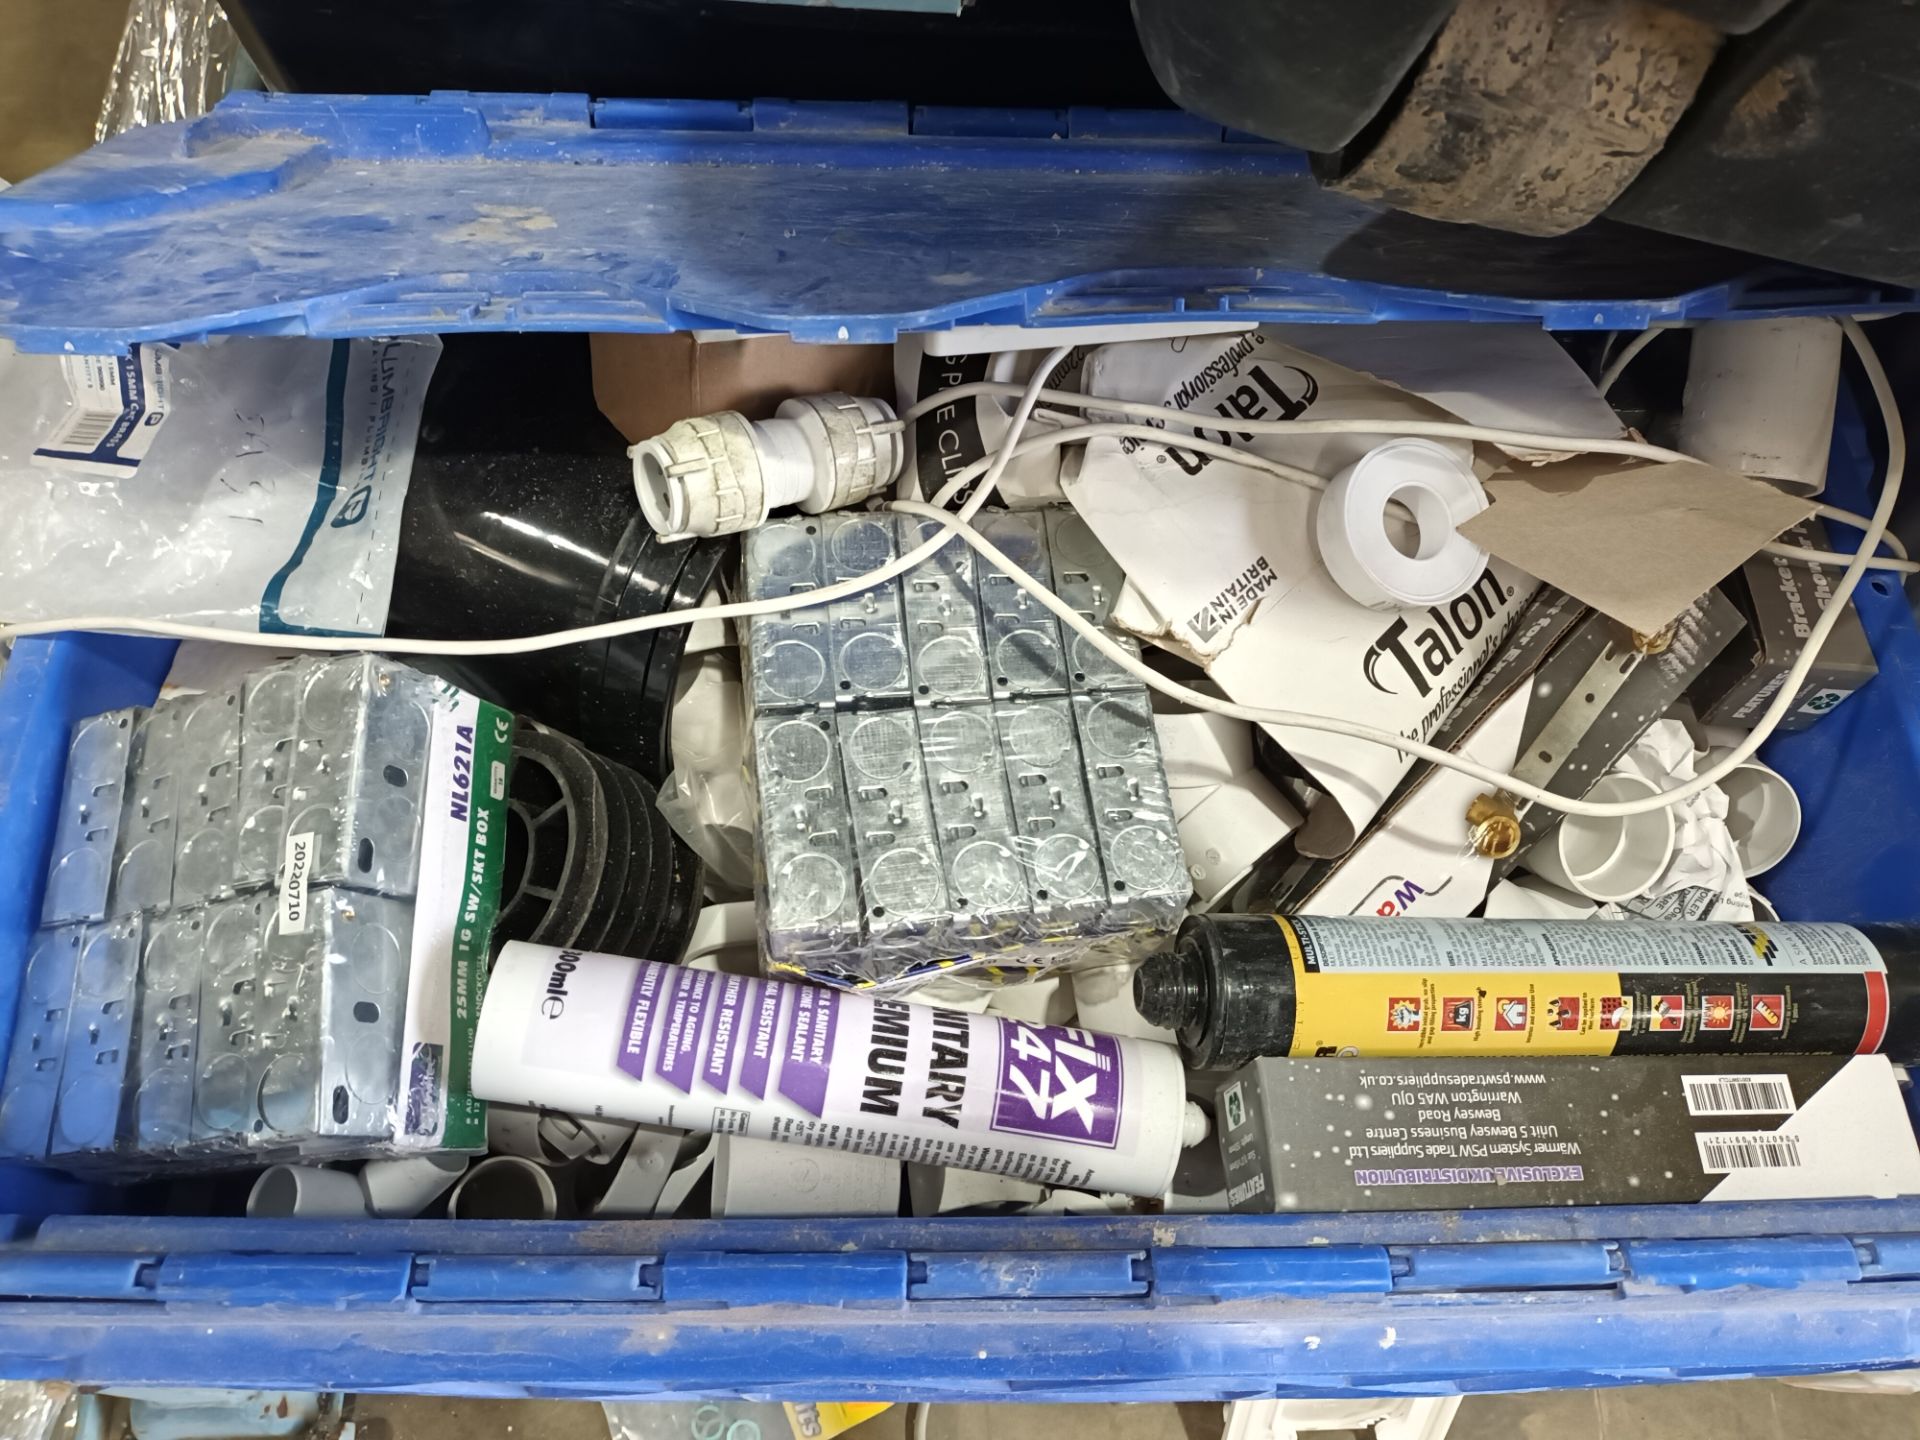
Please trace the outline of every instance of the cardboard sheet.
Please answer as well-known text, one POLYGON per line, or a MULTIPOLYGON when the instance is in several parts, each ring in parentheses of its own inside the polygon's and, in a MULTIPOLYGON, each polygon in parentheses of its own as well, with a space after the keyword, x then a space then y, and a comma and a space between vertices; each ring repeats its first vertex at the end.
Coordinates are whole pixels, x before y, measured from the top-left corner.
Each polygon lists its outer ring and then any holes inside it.
POLYGON ((767 419, 788 398, 832 391, 883 396, 891 393, 893 346, 805 345, 776 335, 701 343, 685 332, 663 334, 597 333, 590 338, 596 403, 630 442, 638 443, 689 417, 725 410, 737 410, 751 419, 767 419))
POLYGON ((1782 493, 1766 482, 1691 463, 1645 464, 1589 454, 1531 470, 1503 472, 1485 482, 1491 506, 1458 528, 1492 554, 1643 633, 1657 632, 1770 541, 1811 514, 1812 502, 1782 493))
MULTIPOLYGON (((1267 336, 1418 396, 1467 423, 1570 437, 1620 437, 1625 431, 1616 414, 1573 359, 1548 332, 1523 324, 1383 322, 1356 326, 1301 325, 1264 327, 1267 336)), ((1526 458, 1556 458, 1545 452, 1515 451, 1526 458)))

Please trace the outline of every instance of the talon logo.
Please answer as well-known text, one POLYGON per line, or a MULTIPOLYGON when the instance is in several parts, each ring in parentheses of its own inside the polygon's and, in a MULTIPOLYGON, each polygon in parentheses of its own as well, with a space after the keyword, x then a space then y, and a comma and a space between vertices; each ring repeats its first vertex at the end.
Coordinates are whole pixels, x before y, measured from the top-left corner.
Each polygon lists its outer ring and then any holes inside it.
POLYGON ((1737 926, 1747 937, 1750 945, 1757 958, 1764 963, 1770 964, 1777 958, 1778 952, 1777 944, 1759 924, 1744 923, 1737 926))
POLYGON ((1451 664, 1466 652, 1467 644, 1504 609, 1514 593, 1490 569, 1484 570, 1472 589, 1445 605, 1428 607, 1426 614, 1429 623, 1409 638, 1409 622, 1397 617, 1377 638, 1361 659, 1363 676, 1371 687, 1390 696, 1402 693, 1393 682, 1404 676, 1418 696, 1425 699, 1451 664), (1398 671, 1382 664, 1391 658, 1398 671))

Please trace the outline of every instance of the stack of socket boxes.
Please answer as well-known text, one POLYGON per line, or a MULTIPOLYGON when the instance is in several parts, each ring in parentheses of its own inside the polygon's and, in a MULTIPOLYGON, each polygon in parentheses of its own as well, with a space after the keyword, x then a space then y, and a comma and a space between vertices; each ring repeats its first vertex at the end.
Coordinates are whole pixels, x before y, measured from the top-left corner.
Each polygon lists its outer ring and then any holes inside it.
MULTIPOLYGON (((1115 953, 1148 944, 1174 926, 1190 894, 1145 687, 956 537, 902 577, 829 604, 755 618, 747 638, 762 873, 762 923, 773 967, 836 981, 888 981, 947 959, 979 955, 1007 965, 1050 966, 1094 946, 1115 953)), ((901 515, 845 512, 776 520, 747 535, 745 590, 750 599, 784 598, 864 575, 939 535, 939 521, 901 515)), ((1057 509, 984 512, 975 524, 999 550, 1093 622, 1104 626, 1124 576, 1075 511, 1057 509)))
POLYGON ((433 692, 429 678, 375 656, 306 659, 250 673, 238 685, 84 719, 73 734, 41 922, 28 963, 0 1100, 0 1154, 107 1172, 254 1162, 292 1155, 376 1150, 394 1135, 433 692), (282 906, 282 862, 297 851, 305 876, 302 905, 282 906))

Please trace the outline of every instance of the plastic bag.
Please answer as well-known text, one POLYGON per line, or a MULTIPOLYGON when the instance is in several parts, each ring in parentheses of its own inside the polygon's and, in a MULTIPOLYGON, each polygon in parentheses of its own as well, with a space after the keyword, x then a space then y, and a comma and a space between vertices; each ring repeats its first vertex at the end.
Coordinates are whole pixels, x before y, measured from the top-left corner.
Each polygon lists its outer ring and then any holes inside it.
POLYGON ((681 667, 673 710, 675 769, 658 788, 658 807, 675 833, 691 847, 707 867, 710 888, 723 895, 747 896, 752 893, 755 815, 746 773, 746 734, 741 682, 733 656, 709 650, 681 667))
POLYGON ((200 346, 138 345, 125 357, 38 356, 0 345, 0 509, 9 519, 0 536, 0 614, 12 620, 49 620, 91 615, 131 615, 258 631, 375 634, 383 632, 421 408, 441 343, 430 337, 390 340, 235 339, 200 346))
POLYGON ((208 111, 229 89, 241 48, 218 0, 131 0, 94 136, 99 143, 134 127, 194 118, 208 111))
POLYGON ((741 1401, 709 1402, 604 1402, 610 1440, 789 1440, 792 1434, 784 1407, 777 1403, 741 1401))

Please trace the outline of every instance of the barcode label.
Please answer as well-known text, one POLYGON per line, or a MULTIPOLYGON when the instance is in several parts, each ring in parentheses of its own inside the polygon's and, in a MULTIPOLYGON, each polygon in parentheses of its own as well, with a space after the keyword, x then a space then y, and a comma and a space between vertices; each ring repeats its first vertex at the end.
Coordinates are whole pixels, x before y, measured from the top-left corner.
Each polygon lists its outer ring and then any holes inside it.
POLYGON ((90 451, 101 444, 121 417, 122 411, 111 412, 95 411, 80 411, 73 414, 51 439, 46 448, 61 450, 90 451))
POLYGON ((1793 1114, 1797 1108, 1791 1092, 1789 1077, 1783 1074, 1755 1074, 1751 1075, 1681 1076, 1688 1113, 1693 1116, 1724 1114, 1793 1114))
POLYGON ((60 365, 72 396, 72 407, 59 418, 47 440, 33 451, 32 462, 37 466, 120 480, 134 473, 146 457, 168 415, 171 396, 170 352, 166 346, 134 345, 126 357, 63 355, 60 365))
POLYGON ((1702 1170, 1708 1174, 1724 1174, 1741 1170, 1802 1168, 1800 1142, 1796 1136, 1767 1132, 1712 1132, 1695 1134, 1702 1170))

